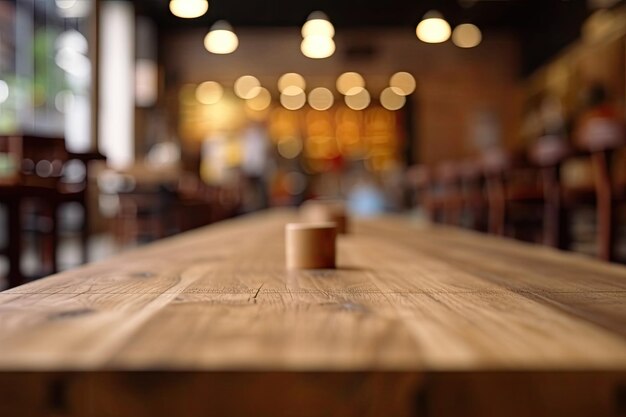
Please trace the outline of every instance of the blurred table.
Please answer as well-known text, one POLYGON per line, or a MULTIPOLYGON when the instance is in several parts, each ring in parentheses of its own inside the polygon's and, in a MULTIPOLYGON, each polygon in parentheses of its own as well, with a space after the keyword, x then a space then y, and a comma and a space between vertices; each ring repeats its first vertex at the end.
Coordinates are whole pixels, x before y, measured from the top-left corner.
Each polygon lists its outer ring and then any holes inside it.
POLYGON ((503 416, 618 416, 626 409, 626 269, 574 255, 456 229, 426 225, 400 216, 354 222, 352 234, 339 237, 339 270, 287 272, 284 267, 284 224, 296 217, 293 211, 270 211, 220 223, 0 293, 0 415, 125 416, 503 416))

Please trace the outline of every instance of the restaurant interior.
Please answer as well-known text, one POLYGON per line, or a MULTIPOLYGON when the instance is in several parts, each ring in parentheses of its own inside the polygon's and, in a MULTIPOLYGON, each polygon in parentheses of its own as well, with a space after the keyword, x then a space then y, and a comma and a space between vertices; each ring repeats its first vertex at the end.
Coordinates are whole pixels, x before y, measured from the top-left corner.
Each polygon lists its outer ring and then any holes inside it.
POLYGON ((387 212, 407 212, 430 221, 533 242, 617 262, 626 260, 623 207, 626 185, 624 134, 626 7, 616 0, 554 0, 542 2, 473 0, 361 2, 276 1, 269 5, 251 1, 157 0, 1 0, 0 9, 0 174, 2 287, 10 287, 178 233, 270 207, 294 207, 311 198, 343 198, 353 216, 369 216, 387 212))
POLYGON ((185 416, 519 416, 618 417, 626 412, 626 0, 273 0, 0 0, 0 416, 130 417, 185 416))

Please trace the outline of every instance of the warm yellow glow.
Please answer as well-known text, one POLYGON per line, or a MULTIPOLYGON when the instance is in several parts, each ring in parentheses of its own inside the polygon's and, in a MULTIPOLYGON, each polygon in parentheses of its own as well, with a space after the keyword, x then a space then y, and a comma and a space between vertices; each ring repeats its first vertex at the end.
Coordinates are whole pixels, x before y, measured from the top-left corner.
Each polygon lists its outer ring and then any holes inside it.
POLYGON ((345 102, 348 107, 354 110, 362 110, 368 107, 371 100, 369 92, 365 88, 361 87, 355 87, 349 91, 349 94, 345 96, 345 102))
POLYGON ((335 44, 332 38, 326 36, 320 35, 310 35, 303 39, 301 46, 301 50, 304 55, 310 58, 317 59, 321 59, 329 57, 334 53, 335 49, 335 44))
POLYGON ((280 97, 280 101, 283 106, 284 107, 289 110, 297 110, 303 107, 306 102, 306 95, 303 90, 297 88, 292 86, 287 88, 283 92, 280 97), (297 91, 297 93, 291 94, 297 91))
POLYGON ((270 106, 271 102, 271 95, 269 91, 265 88, 261 87, 257 95, 254 97, 246 101, 246 106, 250 109, 256 111, 262 111, 266 109, 270 106))
POLYGON ((234 86, 234 91, 237 96, 243 99, 251 99, 255 97, 261 90, 261 86, 259 81, 256 77, 249 75, 244 75, 236 80, 234 86))
POLYGON ((303 147, 302 142, 299 138, 295 137, 287 137, 278 141, 277 147, 278 153, 283 157, 287 159, 293 159, 297 157, 302 151, 303 147))
POLYGON ((228 23, 224 21, 218 21, 213 25, 211 29, 204 38, 204 46, 209 52, 217 54, 229 54, 233 52, 237 49, 239 43, 238 38, 228 23))
POLYGON ((313 109, 322 111, 328 109, 333 106, 334 101, 334 97, 332 92, 326 88, 321 87, 313 89, 309 94, 308 99, 309 104, 313 109))
POLYGON ((196 88, 195 92, 195 96, 198 102, 209 105, 217 103, 221 99, 223 95, 223 90, 222 86, 218 83, 214 81, 207 81, 202 83, 196 88))
POLYGON ((207 0, 171 0, 169 4, 170 11, 176 16, 182 18, 195 18, 203 15, 207 12, 209 5, 207 0))
POLYGON ((480 29, 476 26, 472 24, 461 24, 455 28, 452 34, 452 40, 455 45, 462 48, 471 48, 475 47, 479 45, 482 39, 482 35, 480 29))
POLYGON ((442 15, 434 10, 426 14, 423 19, 418 25, 416 29, 416 36, 422 41, 428 43, 442 43, 449 39, 451 33, 451 29, 448 23, 444 20, 442 15))
POLYGON ((296 96, 302 94, 304 94, 304 90, 298 86, 292 85, 291 86, 287 86, 284 90, 283 88, 282 94, 288 96, 296 96))
POLYGON ((355 72, 347 72, 340 75, 337 80, 336 85, 338 91, 342 94, 347 95, 350 90, 356 89, 358 90, 353 91, 359 91, 358 89, 364 87, 365 83, 364 79, 359 73, 355 72))
POLYGON ((383 107, 389 110, 395 111, 403 107, 406 102, 406 98, 400 90, 394 87, 388 87, 381 92, 380 98, 380 102, 383 107))
POLYGON ((416 82, 414 77, 410 73, 406 72, 396 72, 390 79, 390 86, 394 88, 396 93, 404 95, 408 95, 414 92, 416 87, 416 82))
POLYGON ((278 88, 280 92, 283 92, 287 87, 294 86, 299 88, 303 90, 306 88, 306 82, 303 76, 297 73, 286 73, 281 76, 278 81, 278 88))
POLYGON ((195 95, 196 90, 197 86, 193 84, 184 84, 179 91, 179 101, 183 104, 188 105, 192 105, 197 104, 197 101, 195 95))
POLYGON ((324 13, 318 11, 310 14, 307 20, 303 26, 301 32, 303 38, 314 35, 325 36, 323 37, 331 38, 334 36, 335 32, 334 28, 332 24, 324 13))

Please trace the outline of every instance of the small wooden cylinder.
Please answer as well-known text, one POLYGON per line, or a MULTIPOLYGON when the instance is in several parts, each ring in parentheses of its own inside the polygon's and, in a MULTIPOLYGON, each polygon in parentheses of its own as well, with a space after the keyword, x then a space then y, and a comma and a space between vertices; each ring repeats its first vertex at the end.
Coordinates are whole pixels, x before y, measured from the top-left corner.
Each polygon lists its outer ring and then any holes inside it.
POLYGON ((304 221, 311 222, 333 222, 337 224, 337 233, 342 234, 346 234, 348 230, 348 222, 345 204, 341 201, 335 200, 308 200, 301 205, 300 209, 301 217, 304 221))
POLYGON ((335 223, 327 222, 321 223, 291 223, 286 225, 285 233, 286 243, 286 265, 288 269, 320 269, 335 268, 336 262, 336 237, 337 231, 335 223))

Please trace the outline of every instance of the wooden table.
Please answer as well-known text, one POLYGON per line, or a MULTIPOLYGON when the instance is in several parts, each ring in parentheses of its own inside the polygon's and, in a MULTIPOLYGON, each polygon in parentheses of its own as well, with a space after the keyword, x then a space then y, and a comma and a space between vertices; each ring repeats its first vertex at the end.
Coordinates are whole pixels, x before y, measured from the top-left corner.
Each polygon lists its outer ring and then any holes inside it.
POLYGON ((0 293, 0 416, 386 416, 619 416, 626 412, 626 268, 471 232, 420 224, 400 216, 355 222, 352 234, 339 237, 339 270, 287 272, 284 267, 283 224, 295 218, 292 211, 271 211, 215 225, 0 293))

